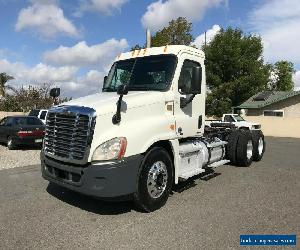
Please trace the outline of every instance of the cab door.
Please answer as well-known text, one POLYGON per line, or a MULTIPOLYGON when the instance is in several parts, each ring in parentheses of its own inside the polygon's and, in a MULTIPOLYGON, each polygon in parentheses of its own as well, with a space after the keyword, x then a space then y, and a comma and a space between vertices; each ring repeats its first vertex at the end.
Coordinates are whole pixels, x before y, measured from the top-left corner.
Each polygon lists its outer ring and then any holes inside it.
POLYGON ((181 67, 180 72, 177 76, 177 88, 175 83, 174 85, 175 99, 175 107, 174 114, 176 122, 176 132, 178 137, 184 138, 203 134, 204 130, 205 108, 205 77, 204 58, 201 58, 198 56, 187 53, 183 53, 179 58, 181 58, 179 62, 178 61, 178 66, 181 67), (196 84, 200 90, 197 94, 193 94, 194 82, 194 73, 193 73, 196 68, 200 68, 201 76, 196 84))

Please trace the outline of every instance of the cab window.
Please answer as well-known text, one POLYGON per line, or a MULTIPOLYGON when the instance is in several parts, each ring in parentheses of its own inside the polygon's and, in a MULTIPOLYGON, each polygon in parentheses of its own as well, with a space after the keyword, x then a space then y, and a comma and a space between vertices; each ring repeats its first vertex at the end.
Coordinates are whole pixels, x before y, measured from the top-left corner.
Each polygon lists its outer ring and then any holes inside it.
MULTIPOLYGON (((200 63, 193 61, 189 60, 185 60, 182 67, 178 83, 178 89, 180 93, 185 94, 192 93, 193 91, 192 79, 193 73, 193 68, 200 67, 201 69, 201 67, 200 63)), ((201 84, 201 83, 202 82, 198 83, 201 84)))

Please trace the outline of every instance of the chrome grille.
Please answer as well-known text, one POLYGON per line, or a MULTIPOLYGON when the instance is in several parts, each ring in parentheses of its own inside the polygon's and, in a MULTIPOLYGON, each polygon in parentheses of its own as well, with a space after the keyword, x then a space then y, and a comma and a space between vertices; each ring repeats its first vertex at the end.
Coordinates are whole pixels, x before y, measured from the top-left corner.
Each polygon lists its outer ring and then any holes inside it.
POLYGON ((85 112, 87 111, 91 111, 91 109, 85 110, 82 113, 78 111, 83 111, 83 107, 69 106, 63 106, 49 111, 47 116, 46 123, 46 131, 44 141, 44 151, 46 155, 59 159, 69 159, 75 163, 83 163, 89 151, 90 146, 93 136, 94 129, 95 125, 95 119, 94 112, 85 112))

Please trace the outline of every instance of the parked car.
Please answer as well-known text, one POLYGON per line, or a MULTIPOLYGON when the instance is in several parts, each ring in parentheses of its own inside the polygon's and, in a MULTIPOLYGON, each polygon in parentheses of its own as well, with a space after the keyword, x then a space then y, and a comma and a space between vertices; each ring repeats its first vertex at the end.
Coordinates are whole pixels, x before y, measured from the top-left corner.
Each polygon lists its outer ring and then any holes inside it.
POLYGON ((0 122, 0 141, 7 144, 7 146, 10 150, 15 148, 19 145, 40 145, 42 144, 45 132, 45 126, 41 120, 36 117, 32 116, 9 116, 4 118, 0 122))
POLYGON ((46 118, 48 111, 49 110, 43 109, 34 109, 29 112, 29 116, 34 116, 38 118, 45 124, 46 122, 46 118))
POLYGON ((214 123, 214 124, 219 123, 226 124, 232 124, 236 127, 240 129, 253 130, 259 130, 261 129, 261 125, 259 123, 255 123, 244 120, 240 115, 236 114, 223 114, 222 119, 220 120, 206 120, 205 124, 209 126, 214 123))

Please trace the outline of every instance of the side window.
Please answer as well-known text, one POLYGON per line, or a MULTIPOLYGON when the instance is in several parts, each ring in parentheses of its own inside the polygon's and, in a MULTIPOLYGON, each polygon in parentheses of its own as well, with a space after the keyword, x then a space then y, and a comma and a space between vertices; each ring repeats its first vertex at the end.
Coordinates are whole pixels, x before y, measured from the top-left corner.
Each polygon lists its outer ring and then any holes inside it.
POLYGON ((40 110, 36 109, 33 110, 32 109, 29 113, 29 116, 34 116, 38 117, 40 110))
POLYGON ((12 126, 14 121, 15 120, 11 117, 7 118, 5 125, 8 126, 12 126))
MULTIPOLYGON (((178 89, 180 93, 191 93, 193 89, 192 82, 193 72, 193 68, 200 67, 201 70, 201 65, 197 62, 192 61, 188 60, 185 60, 182 67, 178 83, 178 89)), ((198 83, 201 84, 201 82, 198 83)))
POLYGON ((43 124, 42 121, 41 122, 38 118, 28 117, 27 120, 27 125, 42 125, 43 124))
POLYGON ((224 121, 227 122, 234 122, 234 120, 230 115, 226 115, 224 118, 224 121))
POLYGON ((0 122, 0 126, 1 126, 5 125, 7 118, 3 118, 0 122))
POLYGON ((15 121, 15 125, 19 126, 23 126, 26 125, 26 118, 24 117, 19 117, 15 118, 15 119, 14 123, 15 121))
POLYGON ((46 116, 47 112, 48 111, 42 111, 40 117, 40 119, 44 120, 46 116))

